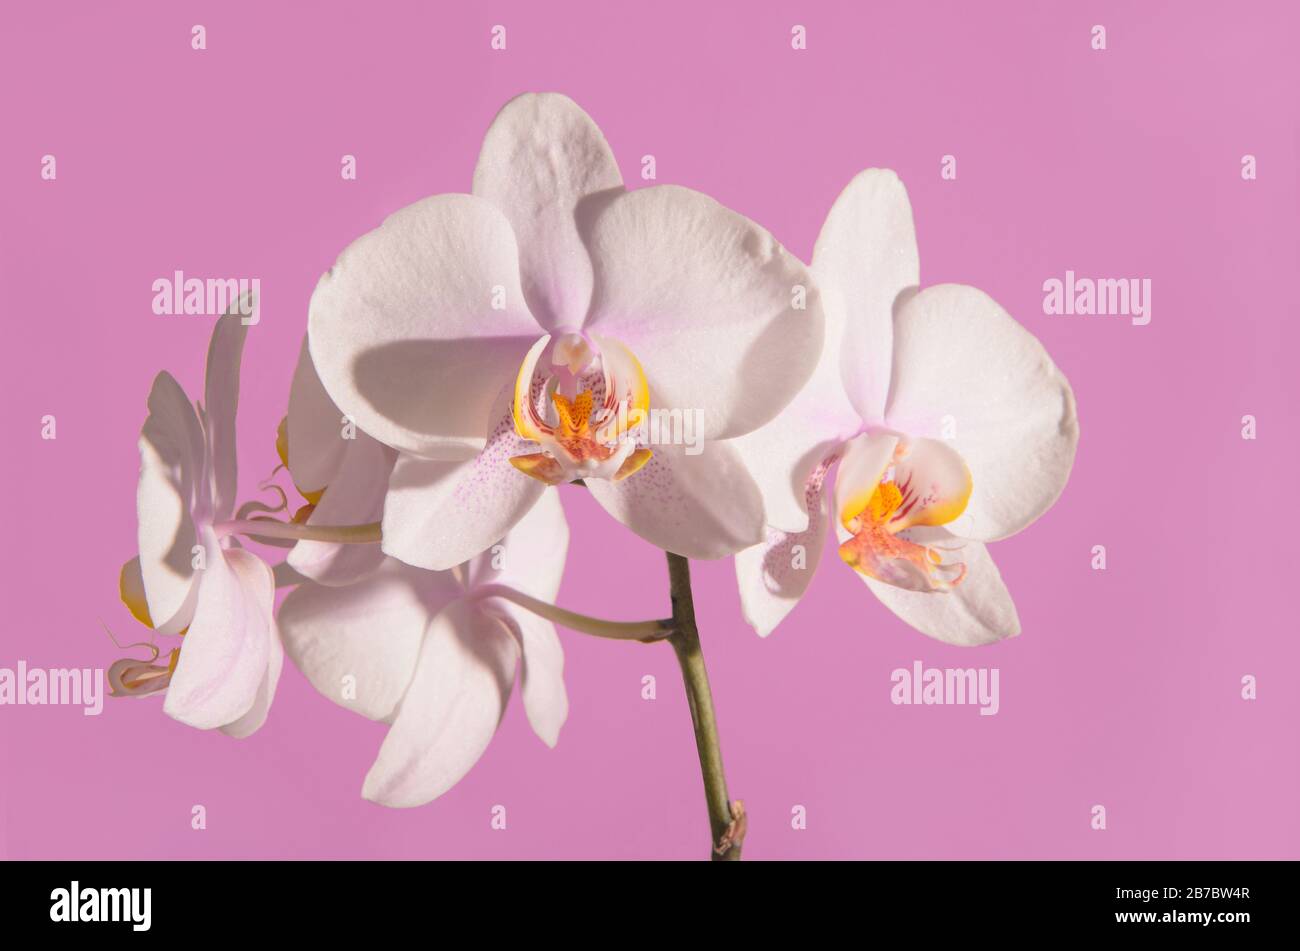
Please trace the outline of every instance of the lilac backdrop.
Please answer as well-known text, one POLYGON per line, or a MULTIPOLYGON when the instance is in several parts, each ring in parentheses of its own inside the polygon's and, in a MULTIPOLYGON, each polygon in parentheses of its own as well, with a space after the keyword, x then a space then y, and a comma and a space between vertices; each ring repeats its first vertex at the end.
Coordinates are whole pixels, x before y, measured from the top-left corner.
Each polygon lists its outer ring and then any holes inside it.
MULTIPOLYGON (((498 107, 521 90, 571 94, 602 126, 630 183, 639 183, 640 156, 655 154, 659 181, 690 185, 761 222, 805 259, 835 194, 862 167, 892 166, 911 190, 925 284, 960 280, 984 288, 1043 340, 1078 394, 1082 435, 1075 472, 1059 504, 1028 531, 993 548, 1024 621, 1021 638, 972 653, 927 640, 886 613, 847 568, 828 558, 802 606, 765 642, 741 622, 730 561, 697 565, 697 599, 732 789, 751 811, 748 857, 1041 858, 1296 857, 1300 644, 1292 602, 1296 571, 1284 530, 1298 464, 1294 370, 1284 358, 1300 344, 1290 286, 1298 259, 1295 10, 1284 4, 1100 3, 927 3, 531 3, 449 4, 7 4, 0 52, 0 278, 3 282, 4 604, 0 666, 106 667, 117 654, 99 624, 133 640, 142 631, 116 599, 117 568, 133 554, 136 441, 152 376, 165 367, 197 394, 210 319, 152 315, 150 282, 171 274, 261 277, 264 319, 249 337, 240 424, 241 488, 249 495, 274 464, 273 442, 314 282, 349 241, 424 194, 467 190, 481 136, 498 107), (1042 282, 1069 269, 1088 276, 1151 278, 1153 321, 1045 317, 1042 282), (889 672, 913 664, 999 667, 1002 711, 891 705, 889 672), (508 50, 488 48, 493 24, 507 26, 508 50), (358 180, 340 179, 342 155, 357 156, 358 180), (207 26, 207 51, 189 48, 194 23, 207 26), (1258 440, 1240 438, 1242 415, 1258 417, 1258 440), (1242 180, 1242 155, 1258 156, 1258 180, 1242 180), (1090 829, 1092 805, 1107 806, 1108 829, 1090 829), (791 50, 792 25, 807 26, 808 49, 791 50), (1108 50, 1090 48, 1092 25, 1106 25, 1108 50), (940 179, 942 155, 957 157, 957 180, 940 179), (43 415, 57 416, 57 440, 40 439, 43 415), (45 153, 57 156, 57 180, 39 177, 45 153), (1258 700, 1241 699, 1245 674, 1258 677, 1258 700), (1097 544, 1107 546, 1108 570, 1090 568, 1097 544), (807 807, 807 829, 791 828, 793 806, 807 807)), ((73 707, 0 707, 0 855, 34 857, 701 857, 708 834, 688 716, 669 647, 603 643, 565 631, 571 715, 554 752, 532 736, 516 697, 488 754, 460 785, 429 807, 390 812, 358 796, 384 730, 325 701, 289 668, 265 729, 241 743, 165 719, 158 701, 110 701, 97 719, 73 707), (489 828, 493 805, 508 807, 508 830, 489 828), (192 805, 207 807, 208 829, 190 829, 192 805), (658 700, 640 699, 645 674, 658 677, 658 700)), ((563 494, 574 537, 562 604, 629 620, 667 611, 663 560, 574 489, 563 494)))

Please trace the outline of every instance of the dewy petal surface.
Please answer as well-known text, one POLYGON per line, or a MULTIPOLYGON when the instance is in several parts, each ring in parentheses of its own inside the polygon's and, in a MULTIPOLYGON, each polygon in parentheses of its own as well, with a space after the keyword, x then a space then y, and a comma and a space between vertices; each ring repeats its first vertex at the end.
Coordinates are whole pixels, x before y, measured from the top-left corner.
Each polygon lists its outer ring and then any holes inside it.
POLYGON ((681 445, 655 445, 653 455, 641 470, 623 481, 593 480, 586 484, 593 497, 612 516, 651 544, 688 558, 711 559, 724 557, 762 541, 765 536, 762 496, 736 450, 726 442, 704 443, 699 454, 689 455, 681 445))
POLYGON ((437 462, 401 453, 391 475, 383 513, 383 551, 407 563, 431 570, 447 570, 482 553, 498 541, 531 509, 546 487, 516 469, 509 459, 533 447, 515 433, 511 406, 512 386, 500 392, 495 411, 496 421, 483 452, 467 462, 437 462))
POLYGON ((148 399, 149 413, 141 432, 139 443, 141 464, 137 493, 138 540, 141 575, 150 617, 162 633, 176 633, 189 623, 193 605, 191 591, 193 578, 192 549, 197 542, 197 531, 192 518, 195 495, 201 488, 204 439, 195 410, 178 383, 165 371, 156 377, 148 399))
POLYGON ((391 807, 409 807, 424 804, 444 793, 463 777, 483 753, 496 730, 510 693, 519 656, 518 642, 501 623, 465 601, 453 601, 433 620, 423 641, 413 679, 399 705, 391 727, 363 786, 363 797, 391 807))
POLYGON ((604 137, 592 119, 568 97, 554 93, 526 93, 508 102, 495 118, 484 139, 473 180, 473 193, 493 203, 509 220, 518 242, 522 290, 532 313, 547 330, 580 327, 588 309, 592 288, 592 266, 577 226, 578 203, 589 196, 621 187, 622 181, 616 161, 604 137))
POLYGON ((594 216, 587 237, 595 282, 587 330, 617 339, 635 353, 646 373, 655 406, 703 414, 702 436, 707 439, 730 438, 751 431, 774 417, 802 387, 814 368, 822 347, 822 316, 819 296, 805 267, 761 227, 702 194, 676 186, 660 184, 612 197, 594 216), (804 310, 795 308, 802 287, 804 310))
POLYGON ((950 554, 965 563, 968 572, 962 582, 946 592, 936 593, 907 590, 858 574, 881 601, 902 620, 917 630, 935 639, 958 646, 978 646, 1018 635, 1021 629, 1014 603, 986 546, 979 542, 959 538, 941 528, 915 528, 906 533, 914 542, 935 548, 958 549, 950 554))
POLYGON ((206 550, 206 566, 196 579, 198 593, 194 616, 183 639, 180 658, 166 694, 163 712, 195 728, 210 729, 233 723, 251 711, 269 666, 269 651, 275 623, 273 618, 274 580, 270 568, 256 556, 242 549, 221 549, 215 534, 209 528, 202 537, 206 550))
POLYGON ((900 309, 895 325, 895 374, 887 413, 889 424, 912 435, 940 437, 962 457, 973 476, 973 490, 964 515, 949 528, 961 536, 989 542, 1016 533, 1045 512, 1062 492, 1073 463, 1078 436, 1075 402, 1069 385, 1038 340, 981 290, 961 285, 938 285, 919 292, 900 309))
POLYGON ((304 584, 288 594, 278 614, 279 627, 290 658, 322 695, 346 708, 374 720, 390 721, 414 674, 417 658, 431 619, 464 591, 449 574, 423 571, 389 558, 375 573, 346 588, 304 584))
POLYGON ((846 394, 862 418, 872 424, 883 418, 891 377, 893 305, 902 292, 919 284, 919 256, 912 213, 906 189, 893 170, 869 169, 858 174, 845 188, 831 208, 815 246, 811 271, 821 287, 829 344, 828 351, 837 361, 846 394))
POLYGON ((467 195, 441 195, 422 200, 390 216, 381 227, 350 244, 313 293, 309 315, 309 346, 312 360, 328 395, 363 430, 389 446, 429 458, 464 459, 481 449, 491 424, 490 413, 502 384, 513 379, 523 356, 542 331, 527 309, 519 282, 519 259, 514 235, 505 216, 487 200, 467 195))

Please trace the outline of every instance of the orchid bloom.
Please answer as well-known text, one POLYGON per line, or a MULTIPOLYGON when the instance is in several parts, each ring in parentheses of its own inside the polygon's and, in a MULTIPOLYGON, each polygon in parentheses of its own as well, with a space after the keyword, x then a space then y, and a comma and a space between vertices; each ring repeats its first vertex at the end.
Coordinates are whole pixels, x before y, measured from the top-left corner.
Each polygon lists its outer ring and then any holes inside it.
MULTIPOLYGON (((291 385, 288 414, 282 423, 276 445, 282 462, 307 504, 299 509, 293 520, 311 526, 340 526, 379 521, 382 515, 386 490, 398 454, 359 430, 332 402, 320 382, 304 339, 291 385)), ((301 575, 320 584, 335 586, 351 584, 380 567, 385 556, 379 545, 303 540, 297 542, 287 556, 287 563, 301 575)))
POLYGON ((1016 534, 1044 513, 1062 492, 1073 462, 1078 435, 1074 394, 1039 342, 985 293, 963 285, 937 285, 917 292, 919 265, 911 208, 904 187, 893 172, 872 169, 857 175, 834 203, 815 246, 812 270, 823 295, 828 345, 808 385, 774 423, 734 442, 763 488, 770 528, 766 541, 737 555, 736 566, 745 617, 761 636, 771 632, 805 592, 816 567, 830 519, 834 518, 841 557, 897 616, 927 635, 958 645, 983 644, 1020 633, 1014 604, 984 543, 1016 534), (833 512, 826 496, 833 478, 833 512))
POLYGON ((139 620, 161 633, 182 635, 181 647, 171 650, 167 666, 157 665, 158 647, 148 661, 123 660, 112 666, 109 679, 115 695, 145 695, 165 690, 164 712, 182 722, 203 729, 218 728, 235 737, 245 737, 263 725, 284 662, 273 616, 275 584, 271 568, 221 530, 221 523, 233 516, 236 494, 235 424, 241 360, 247 329, 236 309, 217 320, 207 355, 204 404, 192 405, 175 379, 165 371, 156 376, 148 400, 149 414, 140 435, 141 467, 137 494, 139 555, 122 567, 121 598, 139 620))
POLYGON ((581 479, 604 509, 652 544, 691 558, 722 558, 764 538, 762 497, 728 440, 772 420, 806 381, 821 349, 822 309, 806 269, 764 229, 700 193, 668 184, 626 191, 611 151, 596 124, 574 102, 559 94, 525 94, 506 104, 487 132, 473 178, 473 195, 436 195, 401 210, 347 248, 313 293, 309 317, 309 352, 328 397, 365 432, 399 452, 383 508, 383 551, 411 565, 442 571, 470 559, 507 532, 553 484, 581 479))
POLYGON ((441 795, 462 778, 485 751, 501 719, 520 663, 523 704, 531 727, 548 746, 554 746, 569 709, 562 676, 563 653, 553 624, 496 594, 505 590, 552 602, 558 591, 569 535, 557 493, 551 489, 494 549, 448 571, 432 572, 391 559, 351 587, 299 586, 286 597, 278 617, 291 659, 323 695, 364 716, 391 725, 362 789, 365 798, 394 808, 421 805, 441 795))

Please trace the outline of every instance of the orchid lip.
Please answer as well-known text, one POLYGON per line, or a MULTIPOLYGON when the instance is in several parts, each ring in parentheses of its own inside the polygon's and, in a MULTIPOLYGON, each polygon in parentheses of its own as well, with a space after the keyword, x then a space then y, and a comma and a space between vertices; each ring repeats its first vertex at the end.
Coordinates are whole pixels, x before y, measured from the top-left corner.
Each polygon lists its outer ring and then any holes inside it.
POLYGON ((106 674, 110 689, 110 697, 141 697, 161 692, 168 687, 179 660, 180 648, 173 648, 169 653, 168 663, 164 665, 156 664, 161 652, 155 644, 142 644, 152 653, 148 659, 122 658, 111 664, 106 674))
MULTIPOLYGON (((839 518, 849 537, 838 546, 841 559, 860 574, 904 589, 928 592, 947 592, 961 583, 968 573, 964 562, 944 559, 948 549, 923 544, 908 536, 908 528, 945 525, 963 514, 972 490, 969 472, 954 451, 931 440, 910 440, 887 435, 896 441, 889 456, 876 455, 875 473, 865 484, 837 486, 839 518)), ((844 478, 863 478, 865 471, 855 470, 844 478)))

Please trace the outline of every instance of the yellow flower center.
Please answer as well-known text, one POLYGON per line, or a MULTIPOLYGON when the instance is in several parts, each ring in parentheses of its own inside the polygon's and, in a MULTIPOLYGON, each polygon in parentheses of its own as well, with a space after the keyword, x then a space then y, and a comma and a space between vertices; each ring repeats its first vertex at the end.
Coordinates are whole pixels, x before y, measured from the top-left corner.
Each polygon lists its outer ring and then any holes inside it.
POLYGON ((639 363, 629 349, 612 339, 588 341, 573 333, 559 338, 553 347, 551 376, 538 377, 538 364, 551 339, 545 336, 535 344, 523 362, 516 381, 513 417, 518 436, 541 444, 542 451, 511 457, 511 463, 524 474, 551 485, 583 478, 603 478, 619 481, 635 473, 652 458, 652 450, 637 446, 628 432, 639 424, 648 409, 648 388, 639 363), (547 393, 555 412, 554 422, 548 421, 538 407, 547 393), (561 391, 559 376, 564 376, 570 396, 561 391))
POLYGON ((963 563, 944 563, 941 551, 900 536, 898 532, 913 524, 937 525, 955 519, 964 509, 969 493, 925 519, 913 522, 903 521, 918 501, 908 482, 902 486, 892 481, 882 481, 876 487, 861 510, 854 515, 849 509, 843 513, 842 524, 853 536, 839 545, 839 553, 843 561, 861 574, 886 583, 912 590, 935 592, 947 591, 959 584, 966 576, 967 566, 963 563))

